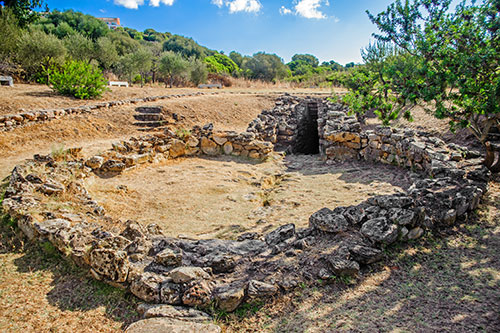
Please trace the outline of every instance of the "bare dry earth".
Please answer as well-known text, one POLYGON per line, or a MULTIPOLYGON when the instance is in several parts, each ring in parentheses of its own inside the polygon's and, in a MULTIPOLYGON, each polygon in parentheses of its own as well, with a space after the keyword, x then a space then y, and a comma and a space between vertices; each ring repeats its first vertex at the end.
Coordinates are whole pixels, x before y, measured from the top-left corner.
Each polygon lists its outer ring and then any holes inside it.
MULTIPOLYGON (((365 269, 359 280, 316 281, 312 286, 305 286, 268 304, 247 304, 233 314, 216 313, 216 320, 228 332, 441 332, 500 332, 500 187, 498 180, 492 182, 489 194, 471 222, 459 225, 440 235, 427 235, 422 239, 402 248, 394 247, 387 249, 386 259, 382 264, 365 269)), ((23 238, 6 217, 0 224, 0 332, 89 332, 111 332, 121 330, 138 317, 135 308, 137 300, 129 294, 95 281, 70 263, 64 261, 51 247, 23 243, 23 238)), ((372 192, 393 191, 405 186, 404 175, 389 169, 365 170, 366 166, 350 165, 324 167, 308 165, 299 160, 276 161, 272 168, 290 176, 273 183, 260 181, 267 172, 252 163, 229 160, 194 159, 160 166, 159 179, 166 185, 156 189, 166 196, 170 186, 180 186, 177 178, 170 177, 169 172, 189 172, 227 177, 227 181, 217 182, 203 181, 202 192, 213 191, 227 199, 227 193, 219 194, 217 185, 238 185, 242 190, 240 199, 249 193, 258 197, 249 208, 259 209, 264 200, 284 208, 275 215, 269 214, 267 224, 258 224, 263 228, 267 225, 293 222, 283 216, 299 220, 315 205, 331 207, 358 200, 372 192), (323 192, 350 194, 359 192, 360 196, 329 198, 323 192), (242 168, 245 181, 240 181, 235 168, 242 168), (320 186, 326 181, 333 185, 325 189, 320 186), (258 196, 268 188, 271 184, 269 195, 258 196), (309 204, 297 204, 307 199, 309 204)), ((139 134, 131 124, 134 107, 126 106, 89 115, 61 119, 0 134, 0 176, 6 177, 16 163, 36 153, 49 153, 54 145, 84 146, 86 155, 107 149, 114 140, 139 134)), ((169 110, 183 115, 186 119, 178 125, 187 127, 212 121, 221 127, 245 129, 247 123, 263 109, 273 105, 272 99, 264 97, 218 95, 163 101, 169 110)), ((56 96, 23 96, 35 100, 25 108, 46 108, 65 103, 76 105, 75 101, 56 96)), ((132 195, 145 198, 144 190, 133 192, 135 184, 158 172, 154 169, 145 168, 133 172, 139 173, 127 187, 132 195)), ((411 126, 419 126, 442 134, 444 128, 423 113, 411 126)), ((223 237, 231 237, 241 228, 230 228, 216 231, 223 237)), ((5 96, 3 88, 0 92, 0 105, 9 105, 12 96, 5 96)), ((118 186, 127 180, 128 173, 114 180, 118 186)), ((254 228, 258 220, 252 219, 247 226, 254 228)), ((130 207, 132 213, 141 207, 130 207)), ((160 214, 154 208, 149 214, 160 214)))
POLYGON ((111 87, 109 91, 104 93, 103 97, 99 100, 81 100, 70 97, 60 95, 47 86, 43 85, 25 84, 15 84, 15 87, 0 86, 0 115, 18 113, 24 110, 32 110, 61 108, 95 104, 99 102, 119 100, 133 98, 140 98, 150 96, 168 95, 199 92, 209 93, 214 92, 225 94, 226 93, 239 93, 243 92, 262 93, 266 94, 270 93, 287 91, 291 93, 295 92, 306 93, 328 92, 331 90, 323 89, 293 89, 289 88, 285 89, 279 85, 275 86, 267 86, 260 88, 235 87, 212 90, 192 88, 166 88, 161 85, 148 85, 142 88, 138 87, 111 87))
POLYGON ((245 231, 262 232, 289 223, 295 223, 297 227, 307 227, 310 214, 324 207, 334 207, 356 204, 375 194, 390 194, 407 187, 409 182, 409 172, 389 166, 375 166, 350 163, 327 165, 316 156, 288 156, 284 158, 278 155, 264 163, 255 163, 247 159, 226 157, 218 158, 190 158, 137 169, 111 178, 93 177, 87 180, 87 188, 91 194, 106 210, 111 216, 122 221, 130 219, 146 224, 155 223, 162 227, 168 235, 175 237, 181 235, 193 238, 233 238, 245 231))
MULTIPOLYGON (((104 110, 100 110, 94 114, 70 116, 43 123, 33 124, 7 132, 0 132, 0 177, 5 177, 18 162, 29 157, 36 153, 49 153, 60 146, 71 147, 84 147, 88 154, 109 149, 111 142, 121 139, 127 139, 135 135, 145 135, 137 131, 137 127, 133 126, 135 107, 130 105, 104 110)), ((273 106, 275 97, 266 95, 208 95, 166 100, 155 103, 148 103, 144 105, 161 105, 170 113, 177 113, 183 120, 177 123, 175 126, 189 128, 195 124, 202 125, 212 121, 216 129, 230 129, 242 131, 246 128, 247 124, 263 110, 273 106)), ((0 97, 0 104, 7 101, 0 97)))

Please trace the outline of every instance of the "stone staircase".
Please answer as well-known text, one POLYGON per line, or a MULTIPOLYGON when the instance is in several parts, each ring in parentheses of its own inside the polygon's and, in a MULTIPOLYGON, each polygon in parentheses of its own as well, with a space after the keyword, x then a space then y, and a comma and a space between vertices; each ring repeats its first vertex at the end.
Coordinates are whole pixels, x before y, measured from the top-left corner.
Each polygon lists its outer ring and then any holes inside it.
POLYGON ((149 107, 142 106, 135 109, 136 113, 133 116, 135 120, 134 125, 140 127, 139 130, 142 131, 156 131, 164 129, 169 123, 164 117, 162 113, 163 111, 162 107, 157 106, 153 106, 149 107))

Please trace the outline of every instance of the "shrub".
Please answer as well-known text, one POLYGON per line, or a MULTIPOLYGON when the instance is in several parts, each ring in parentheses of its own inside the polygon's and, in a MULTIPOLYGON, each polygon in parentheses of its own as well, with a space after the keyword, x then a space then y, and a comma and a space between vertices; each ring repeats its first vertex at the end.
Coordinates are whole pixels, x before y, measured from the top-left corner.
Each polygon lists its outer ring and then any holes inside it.
POLYGON ((89 64, 84 62, 71 60, 67 62, 59 68, 56 67, 49 70, 49 80, 50 84, 54 90, 64 95, 73 96, 80 99, 90 99, 100 97, 107 89, 106 87, 107 83, 100 69, 96 68, 89 64))

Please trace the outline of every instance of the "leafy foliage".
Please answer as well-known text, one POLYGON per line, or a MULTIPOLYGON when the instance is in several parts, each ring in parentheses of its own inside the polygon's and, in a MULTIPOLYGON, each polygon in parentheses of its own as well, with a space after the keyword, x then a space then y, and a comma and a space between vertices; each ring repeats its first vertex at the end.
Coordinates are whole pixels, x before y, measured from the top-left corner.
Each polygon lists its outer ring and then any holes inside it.
POLYGON ((18 41, 21 35, 21 30, 18 26, 18 22, 16 16, 7 8, 0 11, 0 61, 9 60, 14 57, 15 53, 16 53, 18 41))
POLYGON ((256 79, 268 81, 279 80, 283 79, 290 75, 290 71, 288 67, 284 64, 281 58, 274 54, 268 54, 263 52, 259 52, 255 54, 254 53, 253 57, 246 59, 243 63, 243 69, 248 70, 252 79, 256 79))
POLYGON ((63 38, 69 35, 73 35, 77 32, 94 41, 101 37, 106 36, 109 31, 108 25, 92 16, 70 10, 62 12, 56 10, 49 13, 38 21, 36 25, 42 28, 47 33, 54 34, 60 38, 63 38))
POLYGON ((208 56, 213 55, 215 52, 208 49, 198 44, 192 39, 177 35, 174 35, 166 41, 163 45, 163 51, 171 51, 180 54, 186 58, 193 57, 199 59, 203 59, 208 56))
POLYGON ((215 54, 205 58, 205 62, 207 66, 208 71, 212 73, 224 73, 231 74, 236 73, 239 69, 238 65, 230 58, 223 54, 215 54))
MULTIPOLYGON (((368 70, 379 77, 370 76, 366 90, 371 90, 361 102, 369 104, 373 98, 373 107, 379 111, 379 116, 386 122, 402 114, 411 117, 411 106, 422 101, 426 106, 433 105, 428 110, 439 118, 449 118, 452 131, 457 125, 470 128, 476 137, 482 142, 486 141, 492 126, 500 126, 500 0, 485 0, 481 4, 462 2, 452 12, 449 7, 452 0, 416 0, 402 2, 398 0, 377 16, 368 13, 370 18, 381 32, 375 36, 380 42, 367 48, 364 55, 368 70), (385 53, 389 47, 394 51, 385 53)), ((353 106, 361 100, 356 97, 364 96, 362 92, 351 89, 351 94, 346 101, 353 106)))
POLYGON ((34 77, 53 65, 62 64, 66 55, 66 50, 62 41, 53 35, 47 34, 42 31, 36 30, 32 30, 23 34, 19 40, 16 57, 18 61, 27 72, 29 76, 34 77))
POLYGON ((163 56, 160 59, 159 71, 165 78, 167 83, 172 87, 175 80, 178 80, 187 74, 188 65, 189 65, 188 61, 184 59, 181 55, 173 52, 165 52, 163 56))
POLYGON ((42 7, 44 1, 40 0, 4 0, 0 2, 0 11, 3 12, 4 8, 9 10, 15 17, 18 25, 23 28, 30 24, 38 19, 39 15, 34 9, 42 7))
POLYGON ((100 70, 85 62, 79 61, 69 61, 60 67, 54 67, 49 70, 49 83, 54 90, 64 95, 72 96, 81 99, 91 99, 99 97, 106 91, 107 82, 104 78, 100 70))

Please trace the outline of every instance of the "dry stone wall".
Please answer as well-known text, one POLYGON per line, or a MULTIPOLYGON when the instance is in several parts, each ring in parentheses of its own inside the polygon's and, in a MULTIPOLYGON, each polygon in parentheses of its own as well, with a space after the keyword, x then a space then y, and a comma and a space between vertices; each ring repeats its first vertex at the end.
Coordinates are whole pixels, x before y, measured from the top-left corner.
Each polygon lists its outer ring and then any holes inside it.
POLYGON ((397 164, 414 169, 414 183, 408 191, 392 195, 375 196, 355 206, 323 208, 310 216, 308 228, 297 229, 293 223, 282 226, 266 234, 244 233, 236 240, 209 239, 199 240, 165 237, 156 224, 144 226, 130 220, 124 229, 116 230, 110 227, 114 222, 85 189, 83 179, 95 173, 109 176, 143 164, 181 156, 229 154, 264 159, 272 150, 274 144, 293 145, 301 120, 292 118, 304 113, 300 106, 308 107, 302 99, 284 95, 272 111, 265 111, 244 133, 214 132, 210 125, 194 129, 189 133, 169 133, 146 136, 115 144, 112 150, 85 160, 77 158, 78 150, 68 150, 65 161, 59 161, 50 156, 38 156, 13 170, 3 204, 4 210, 17 219, 19 227, 32 239, 50 242, 64 254, 89 271, 95 278, 128 290, 146 302, 194 307, 218 307, 226 311, 233 311, 245 300, 264 299, 294 288, 301 283, 314 283, 337 276, 358 275, 364 267, 384 258, 383 247, 420 237, 428 230, 451 225, 466 218, 478 205, 488 186, 489 172, 474 153, 419 133, 381 128, 364 132, 356 119, 348 115, 343 107, 316 99, 320 150, 327 160, 353 158, 397 164), (71 211, 60 209, 47 209, 46 201, 61 200, 70 196, 71 211))

